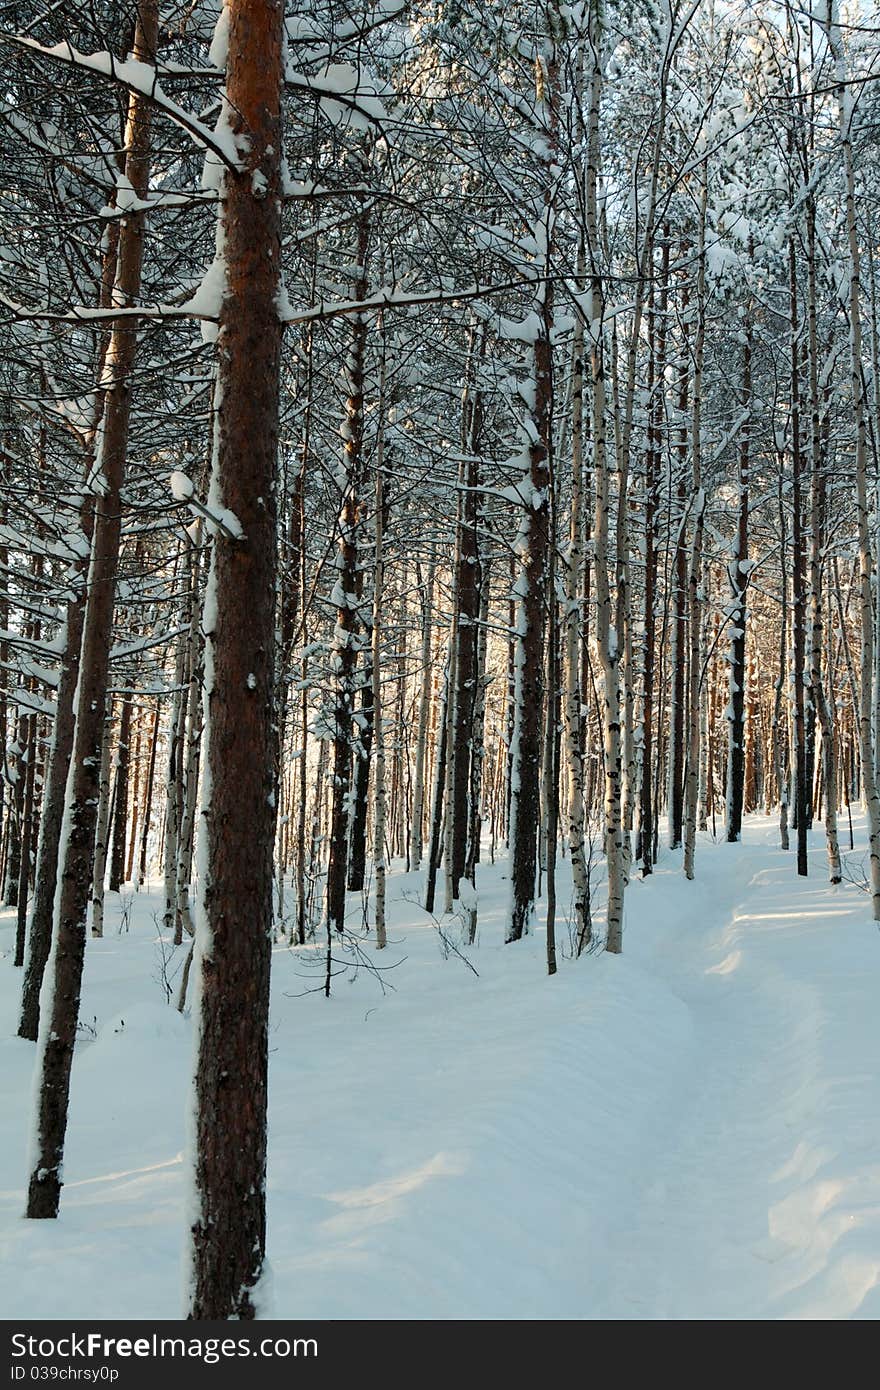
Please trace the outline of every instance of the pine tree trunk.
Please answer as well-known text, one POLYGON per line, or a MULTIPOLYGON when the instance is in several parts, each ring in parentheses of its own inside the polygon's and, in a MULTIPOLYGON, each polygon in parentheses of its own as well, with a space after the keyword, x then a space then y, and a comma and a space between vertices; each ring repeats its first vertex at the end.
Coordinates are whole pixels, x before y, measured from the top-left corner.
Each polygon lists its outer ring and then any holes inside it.
MULTIPOLYGON (((442 849, 441 858, 444 869, 444 913, 451 913, 453 908, 452 849, 454 822, 452 799, 454 768, 454 747, 457 681, 458 645, 458 553, 461 541, 461 528, 457 524, 455 535, 456 551, 453 564, 452 605, 449 639, 449 658, 445 712, 446 725, 445 732, 446 759, 445 766, 445 784, 443 790, 443 803, 445 810, 442 828, 442 849)), ((392 785, 392 810, 394 801, 394 789, 392 785)))
POLYGON ((379 405, 380 433, 377 451, 374 512, 374 580, 371 628, 371 672, 374 751, 375 749, 373 852, 375 879, 374 915, 377 949, 384 949, 387 943, 386 924, 386 778, 385 735, 382 705, 382 607, 384 600, 385 472, 383 463, 384 447, 383 424, 385 407, 384 398, 384 353, 379 405))
POLYGON ((158 734, 160 719, 160 700, 157 700, 150 739, 150 750, 143 809, 143 816, 137 878, 138 889, 142 886, 146 878, 148 845, 158 743, 158 734))
POLYGON ((431 816, 430 824, 425 909, 429 913, 433 913, 436 893, 436 879, 440 858, 448 741, 448 726, 447 709, 449 696, 451 651, 447 648, 447 657, 438 705, 436 727, 439 731, 439 741, 436 748, 431 816))
POLYGON ((515 942, 529 929, 534 909, 536 861, 540 812, 541 731, 544 699, 544 634, 550 541, 550 442, 552 386, 552 351, 548 329, 552 324, 551 292, 548 284, 544 323, 546 334, 535 342, 535 432, 538 439, 529 448, 531 499, 522 524, 522 572, 519 584, 516 665, 516 688, 511 801, 511 866, 512 902, 506 940, 515 942))
MULTIPOLYGON (((533 403, 529 430, 528 471, 520 533, 521 572, 516 584, 517 608, 513 750, 511 773, 511 902, 506 941, 516 941, 528 931, 534 913, 536 862, 541 809, 540 798, 545 661, 545 619, 548 603, 556 601, 549 589, 552 511, 551 507, 553 427, 553 350, 554 298, 552 277, 547 277, 536 293, 533 309, 538 325, 532 356, 533 403)), ((554 41, 548 36, 545 56, 539 60, 537 102, 542 109, 547 164, 552 163, 558 135, 560 93, 558 59, 554 41)), ((548 268, 553 254, 553 229, 555 214, 552 204, 554 180, 549 167, 544 172, 544 223, 542 230, 544 265, 548 268)))
POLYGON ((194 595, 194 552, 188 545, 182 557, 186 586, 181 609, 181 628, 187 627, 189 631, 181 631, 178 637, 175 661, 173 693, 169 724, 169 750, 166 792, 164 854, 164 929, 174 932, 174 944, 180 945, 181 939, 176 910, 177 868, 178 843, 183 814, 184 790, 184 754, 186 710, 191 671, 192 645, 190 640, 194 595))
POLYGON ((111 788, 112 700, 109 704, 103 732, 98 796, 99 795, 95 833, 91 902, 91 933, 94 938, 103 937, 104 899, 106 869, 108 856, 111 809, 111 788))
MULTIPOLYGON (((548 976, 557 972, 556 923, 556 866, 559 812, 560 701, 561 669, 559 642, 558 607, 555 597, 556 589, 556 545, 551 547, 549 563, 548 591, 551 596, 548 611, 547 654, 547 706, 544 735, 544 778, 543 797, 545 813, 546 877, 546 959, 548 976)), ((556 509, 555 499, 551 497, 551 528, 554 538, 556 533, 555 515, 556 509)))
MULTIPOLYGON (((37 856, 35 887, 32 904, 18 1034, 24 1038, 36 1042, 39 1028, 39 1001, 44 972, 51 945, 54 904, 68 769, 72 755, 74 734, 74 700, 78 675, 85 592, 84 587, 68 605, 66 619, 66 642, 56 694, 56 712, 47 764, 37 856)), ((81 512, 82 520, 91 524, 91 504, 81 512)))
MULTIPOLYGON (((48 1016, 41 1018, 37 1070, 37 1109, 32 1147, 34 1162, 29 1184, 27 1215, 34 1218, 56 1217, 59 1207, 71 1068, 79 1008, 97 799, 101 741, 108 676, 116 576, 121 530, 121 492, 127 452, 132 373, 138 337, 128 319, 114 324, 103 375, 107 384, 103 432, 96 464, 100 469, 100 492, 95 501, 95 517, 78 682, 74 744, 66 792, 64 824, 60 843, 61 881, 56 895, 52 947, 47 967, 51 981, 48 1016)), ((128 101, 126 176, 138 199, 147 199, 149 179, 150 102, 134 91, 128 101)), ((120 228, 114 301, 123 307, 134 304, 140 289, 144 222, 143 212, 130 212, 120 228)), ((141 0, 133 51, 136 60, 155 62, 158 27, 156 0, 141 0)))
MULTIPOLYGON (((610 477, 606 431, 606 374, 604 344, 604 287, 598 271, 598 214, 599 114, 602 74, 597 46, 590 88, 586 198, 587 236, 594 268, 591 278, 591 373, 593 404, 593 460, 595 479, 595 517, 593 541, 596 605, 596 633, 604 680, 602 719, 604 747, 604 838, 608 887, 606 950, 619 954, 622 948, 624 893, 626 879, 622 816, 623 779, 620 683, 619 679, 620 643, 615 624, 616 606, 613 601, 609 571, 610 477)), ((598 31, 598 16, 593 12, 593 29, 598 31)))
POLYGON ((135 875, 135 861, 141 810, 141 793, 145 788, 145 775, 142 771, 143 720, 139 714, 136 724, 133 753, 131 761, 132 781, 131 825, 125 864, 124 877, 126 882, 133 882, 135 875))
MULTIPOLYGON (((74 596, 67 604, 64 629, 65 642, 56 694, 56 710, 44 782, 36 865, 36 869, 18 1035, 36 1042, 39 1028, 39 1001, 44 972, 51 945, 54 907, 68 770, 73 750, 75 713, 74 706, 78 677, 86 594, 86 567, 80 560, 74 596)), ((112 291, 109 268, 116 272, 116 235, 105 258, 100 307, 108 307, 112 291)), ((89 495, 80 506, 80 526, 85 545, 90 546, 94 515, 94 499, 89 495)), ((104 407, 104 394, 100 392, 91 439, 93 444, 104 407)), ((106 341, 99 357, 102 371, 107 345, 106 341)))
POLYGON ((789 247, 791 361, 791 397, 790 412, 792 475, 792 598, 794 705, 793 733, 794 741, 795 803, 794 807, 797 835, 797 874, 805 877, 808 872, 808 854, 807 835, 809 820, 810 783, 807 764, 805 717, 805 674, 806 600, 804 566, 803 519, 801 490, 802 456, 800 430, 799 323, 795 250, 793 240, 789 247))
POLYGON ((210 496, 216 508, 230 509, 241 527, 240 539, 215 536, 203 621, 205 636, 205 696, 204 773, 196 936, 195 1219, 191 1231, 191 1284, 188 1317, 201 1320, 254 1319, 265 1254, 265 1185, 269 983, 272 935, 275 776, 274 683, 275 662, 276 488, 281 328, 278 315, 280 281, 281 105, 283 12, 275 0, 227 0, 228 38, 225 107, 233 132, 247 135, 242 172, 225 172, 220 225, 227 271, 218 338, 218 396, 210 496))
POLYGON ((33 833, 35 798, 36 734, 37 715, 32 712, 27 719, 26 760, 24 775, 24 794, 22 808, 22 826, 17 901, 17 916, 14 967, 24 966, 29 887, 31 880, 32 863, 31 848, 33 833))
POLYGON ((784 692, 787 678, 788 592, 787 557, 787 530, 783 494, 784 469, 782 456, 780 455, 777 499, 778 505, 780 548, 780 590, 781 596, 780 635, 777 678, 775 683, 772 728, 772 745, 774 776, 778 798, 780 842, 781 848, 787 852, 789 848, 788 780, 784 753, 788 743, 783 727, 784 692))
POLYGON ((16 907, 18 903, 18 892, 22 851, 22 842, 26 772, 26 755, 28 716, 19 709, 13 744, 9 750, 14 759, 11 771, 12 783, 11 812, 8 823, 8 848, 5 866, 5 879, 2 903, 7 907, 16 907))
MULTIPOLYGON (((360 645, 358 615, 360 604, 359 549, 362 520, 364 401, 364 378, 368 328, 365 314, 355 314, 352 321, 352 342, 347 366, 348 390, 344 428, 344 463, 334 599, 337 611, 333 650, 335 685, 331 826, 326 888, 326 915, 328 931, 342 934, 345 928, 345 910, 348 864, 349 820, 354 744, 354 707, 357 658, 360 645)), ((369 236, 369 215, 364 209, 358 217, 356 265, 359 273, 353 290, 356 301, 367 297, 366 265, 369 236)))
POLYGON ((190 680, 182 705, 182 729, 178 755, 180 784, 179 819, 176 829, 173 879, 175 942, 180 945, 185 935, 192 936, 193 928, 190 905, 190 887, 195 828, 196 805, 199 777, 202 724, 199 708, 203 679, 203 663, 201 629, 201 604, 199 592, 200 563, 198 550, 194 546, 191 571, 190 626, 187 641, 187 666, 190 680))
POLYGON ((880 794, 874 772, 874 752, 872 734, 872 688, 874 633, 873 592, 873 561, 868 517, 867 426, 862 351, 859 230, 856 217, 854 161, 852 141, 853 100, 852 89, 847 86, 841 38, 837 24, 835 0, 827 0, 826 33, 834 60, 838 82, 839 130, 844 172, 846 229, 849 258, 849 315, 852 407, 856 434, 855 450, 856 503, 859 553, 859 587, 861 643, 858 726, 862 784, 868 814, 871 894, 874 920, 880 920, 880 794))
POLYGON ((751 371, 752 346, 751 323, 747 317, 745 328, 746 339, 743 350, 742 393, 743 410, 749 414, 743 425, 739 446, 739 504, 736 548, 728 570, 731 593, 729 616, 731 627, 729 654, 729 686, 726 835, 728 842, 737 842, 741 837, 745 785, 745 756, 746 734, 745 726, 746 658, 749 508, 752 390, 751 371))
POLYGON ((469 382, 463 402, 462 442, 464 458, 460 467, 459 524, 457 555, 455 639, 456 643, 455 682, 450 757, 452 769, 448 815, 450 823, 450 873, 452 899, 458 900, 460 879, 464 876, 468 855, 468 838, 472 822, 470 802, 476 697, 481 593, 480 553, 477 528, 479 475, 483 404, 480 390, 473 391, 469 382))
MULTIPOLYGON (((464 872, 464 876, 475 889, 476 882, 476 865, 480 862, 483 795, 483 774, 485 751, 486 667, 488 648, 487 638, 490 603, 490 556, 487 549, 481 549, 479 562, 481 595, 480 624, 477 646, 476 694, 474 711, 471 762, 471 779, 469 797, 470 824, 468 836, 468 849, 464 872)), ((466 942, 473 945, 476 937, 478 915, 476 891, 467 910, 466 942)))
POLYGON ((826 498, 825 471, 822 447, 819 379, 816 274, 815 202, 811 196, 807 210, 808 275, 808 328, 811 464, 810 589, 810 667, 809 676, 811 699, 816 711, 822 735, 822 761, 825 789, 825 824, 829 877, 831 884, 841 883, 842 875, 837 824, 838 780, 834 702, 826 698, 823 669, 824 627, 822 562, 826 528, 826 498))
MULTIPOLYGON (((565 570, 564 659, 564 694, 565 754, 568 776, 567 820, 566 824, 573 881, 572 925, 578 955, 590 945, 592 929, 585 850, 585 801, 581 674, 582 662, 581 644, 587 641, 587 631, 582 631, 581 592, 583 567, 584 497, 584 368, 585 338, 583 321, 578 315, 572 347, 572 397, 571 406, 572 472, 568 554, 565 570)), ((585 250, 581 244, 578 259, 578 283, 582 285, 586 272, 585 250)))
POLYGON ((122 705, 116 757, 116 767, 113 821, 112 851, 110 860, 109 891, 118 892, 124 878, 126 837, 128 825, 128 800, 132 703, 130 697, 124 697, 122 705))
POLYGON ((644 637, 642 699, 641 777, 639 853, 643 876, 651 875, 654 861, 655 807, 652 789, 656 622, 657 534, 657 493, 661 453, 666 355, 666 320, 668 306, 669 237, 663 241, 660 271, 660 286, 655 309, 652 297, 648 332, 650 355, 649 360, 648 433, 646 453, 645 498, 644 637))
POLYGON ((707 198, 707 176, 704 164, 702 172, 696 257, 696 332, 694 346, 691 427, 691 458, 694 518, 692 547, 688 583, 689 658, 688 669, 687 751, 684 818, 684 871, 687 879, 692 881, 694 874, 699 788, 701 740, 700 736, 702 593, 702 540, 705 504, 702 476, 702 387, 705 328, 705 245, 707 198))
MULTIPOLYGON (((670 697, 668 753, 668 784, 669 846, 674 849, 682 845, 685 750, 685 681, 687 646, 687 572, 685 468, 688 448, 686 428, 682 425, 679 449, 679 474, 676 492, 678 519, 673 568, 673 612, 670 637, 670 697)), ((678 407, 681 419, 685 420, 688 405, 690 358, 684 357, 679 373, 678 407)), ((687 311, 687 291, 682 294, 682 315, 687 311)))
POLYGON ((432 606, 435 569, 435 562, 432 555, 423 581, 421 575, 421 570, 417 568, 421 601, 421 651, 418 725, 415 760, 410 850, 410 865, 413 872, 420 869, 423 850, 423 835, 427 736, 430 710, 432 670, 431 655, 432 606))

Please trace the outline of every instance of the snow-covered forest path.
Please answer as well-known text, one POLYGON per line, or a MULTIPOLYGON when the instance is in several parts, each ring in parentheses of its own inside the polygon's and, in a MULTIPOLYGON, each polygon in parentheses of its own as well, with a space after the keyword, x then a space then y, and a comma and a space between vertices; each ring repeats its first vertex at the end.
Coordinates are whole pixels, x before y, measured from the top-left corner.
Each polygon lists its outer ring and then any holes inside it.
MULTIPOLYGON (((752 819, 741 846, 719 845, 703 853, 699 881, 687 888, 669 877, 656 884, 659 916, 651 965, 688 1008, 694 1031, 693 1065, 686 1069, 662 1129, 644 1152, 644 1179, 623 1222, 602 1312, 608 1315, 657 1318, 870 1317, 880 1314, 880 1030, 877 1009, 880 938, 866 920, 867 899, 846 884, 834 889, 826 881, 822 834, 813 834, 809 880, 796 879, 792 857, 776 850, 776 825, 752 819)), ((635 915, 642 895, 636 891, 629 910, 635 915)))
MULTIPOLYGON (((478 975, 441 946, 435 925, 417 906, 421 877, 395 872, 389 879, 389 947, 383 956, 385 994, 370 970, 340 967, 329 1002, 319 991, 322 953, 276 947, 273 968, 268 1215, 275 1312, 280 1317, 619 1319, 880 1317, 880 938, 865 895, 850 883, 826 885, 821 830, 813 832, 809 880, 797 880, 793 855, 779 852, 773 822, 752 817, 741 845, 698 843, 697 882, 685 883, 677 856, 665 853, 653 878, 629 887, 624 955, 563 960, 553 981, 543 974, 541 931, 510 948, 501 943, 507 888, 504 863, 480 869, 480 940, 469 955, 478 975)), ((105 939, 89 942, 60 1221, 22 1221, 25 1138, 34 1049, 14 1036, 20 973, 11 967, 13 913, 0 916, 0 1004, 2 1008, 0 1238, 5 1316, 176 1318, 184 1215, 184 1122, 190 1061, 189 1024, 166 1005, 162 982, 181 966, 157 940, 155 895, 138 894, 123 922, 110 894, 105 939)))

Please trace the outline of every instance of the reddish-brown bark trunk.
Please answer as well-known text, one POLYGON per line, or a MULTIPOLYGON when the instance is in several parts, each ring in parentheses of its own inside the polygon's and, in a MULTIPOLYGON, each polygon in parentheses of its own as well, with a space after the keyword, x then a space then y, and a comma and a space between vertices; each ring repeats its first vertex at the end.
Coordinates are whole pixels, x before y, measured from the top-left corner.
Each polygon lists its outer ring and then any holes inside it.
POLYGON ((282 8, 277 0, 228 0, 229 36, 226 87, 229 116, 234 131, 242 136, 244 170, 227 174, 222 213, 227 276, 218 340, 219 390, 212 498, 237 517, 243 534, 238 540, 216 535, 204 619, 206 640, 206 793, 201 831, 203 875, 197 917, 198 1023, 194 1173, 197 1216, 192 1228, 190 1319, 254 1318, 254 1291, 264 1262, 269 973, 271 950, 275 776, 274 667, 276 549, 276 473, 281 325, 279 321, 282 8))
MULTIPOLYGON (((81 649, 73 752, 66 790, 65 825, 60 841, 61 879, 56 899, 52 951, 47 967, 52 973, 50 1016, 41 1021, 36 1122, 27 1208, 28 1217, 42 1218, 58 1216, 72 1058, 78 1018, 88 903, 92 882, 92 859, 103 727, 121 526, 121 493, 128 444, 131 380, 138 339, 130 320, 122 319, 114 325, 104 371, 106 385, 104 427, 100 453, 101 487, 96 500, 89 579, 81 649)), ((129 100, 125 173, 138 198, 145 199, 148 191, 151 108, 144 98, 134 93, 129 100)), ((143 213, 129 213, 119 235, 115 303, 124 308, 134 303, 140 290, 144 224, 143 213)), ((156 0, 141 0, 133 56, 147 63, 155 61, 158 25, 156 0)))

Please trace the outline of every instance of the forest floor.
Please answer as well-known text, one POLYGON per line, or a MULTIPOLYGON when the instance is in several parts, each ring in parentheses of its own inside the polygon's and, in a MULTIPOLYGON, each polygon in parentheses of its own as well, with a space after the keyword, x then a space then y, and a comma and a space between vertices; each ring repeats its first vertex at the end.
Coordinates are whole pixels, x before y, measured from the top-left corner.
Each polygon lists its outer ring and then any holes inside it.
MULTIPOLYGON (((624 954, 571 961, 564 919, 558 932, 566 953, 553 980, 543 975, 544 931, 506 949, 501 938, 507 887, 503 862, 479 869, 480 933, 475 948, 463 949, 457 922, 445 920, 444 931, 470 961, 445 948, 436 925, 417 905, 421 874, 389 877, 389 949, 341 950, 330 1000, 321 994, 322 950, 275 948, 270 1084, 269 1247, 274 1289, 267 1313, 281 1318, 660 1319, 877 1318, 880 1313, 880 940, 865 893, 851 882, 827 886, 821 827, 812 833, 809 880, 796 878, 793 854, 778 850, 775 821, 753 817, 739 846, 699 841, 696 882, 684 882, 678 854, 665 853, 654 876, 628 892, 624 954)), ((21 1218, 34 1048, 15 1036, 21 972, 12 967, 14 913, 0 916, 0 1297, 5 1318, 174 1318, 179 1316, 190 1022, 167 1004, 164 983, 182 964, 157 932, 158 893, 107 895, 107 935, 88 946, 60 1221, 32 1223, 21 1218)), ((560 872, 560 904, 567 903, 566 865, 560 872)), ((864 856, 856 849, 849 867, 859 877, 864 856)), ((352 900, 352 929, 362 916, 352 900)))

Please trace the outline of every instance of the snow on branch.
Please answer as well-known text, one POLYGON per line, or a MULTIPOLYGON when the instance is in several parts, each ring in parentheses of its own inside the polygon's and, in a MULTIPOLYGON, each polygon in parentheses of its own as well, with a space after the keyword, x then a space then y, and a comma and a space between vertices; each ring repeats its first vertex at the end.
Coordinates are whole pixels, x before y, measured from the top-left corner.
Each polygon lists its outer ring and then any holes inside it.
MULTIPOLYGON (((161 69, 133 58, 120 60, 108 51, 82 54, 68 40, 50 47, 26 36, 0 30, 0 38, 43 56, 121 83, 130 91, 142 95, 190 135, 197 144, 209 150, 232 172, 242 172, 243 166, 232 131, 222 127, 212 130, 165 93, 159 82, 161 69)), ((223 73, 205 69, 204 76, 222 78, 223 73)))

